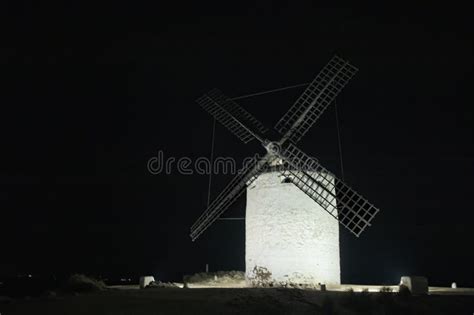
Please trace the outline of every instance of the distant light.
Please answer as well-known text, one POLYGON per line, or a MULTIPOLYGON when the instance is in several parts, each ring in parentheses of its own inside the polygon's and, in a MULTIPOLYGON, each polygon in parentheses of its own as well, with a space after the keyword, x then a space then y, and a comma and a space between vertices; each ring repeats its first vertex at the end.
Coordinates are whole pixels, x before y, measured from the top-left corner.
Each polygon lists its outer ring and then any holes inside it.
POLYGON ((30 274, 28 274, 28 278, 31 278, 33 276, 30 274))

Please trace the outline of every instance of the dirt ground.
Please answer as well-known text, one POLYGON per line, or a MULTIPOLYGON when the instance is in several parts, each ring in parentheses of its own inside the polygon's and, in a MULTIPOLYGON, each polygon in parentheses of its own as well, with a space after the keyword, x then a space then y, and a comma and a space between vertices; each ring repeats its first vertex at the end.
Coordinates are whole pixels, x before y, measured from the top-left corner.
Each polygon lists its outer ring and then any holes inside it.
POLYGON ((149 289, 141 290, 124 288, 118 288, 96 293, 50 297, 21 299, 0 303, 0 315, 31 314, 70 315, 89 314, 137 315, 146 314, 474 314, 474 295, 438 294, 433 294, 426 296, 402 296, 396 293, 364 292, 324 292, 309 290, 265 288, 219 288, 183 289, 177 288, 149 289))

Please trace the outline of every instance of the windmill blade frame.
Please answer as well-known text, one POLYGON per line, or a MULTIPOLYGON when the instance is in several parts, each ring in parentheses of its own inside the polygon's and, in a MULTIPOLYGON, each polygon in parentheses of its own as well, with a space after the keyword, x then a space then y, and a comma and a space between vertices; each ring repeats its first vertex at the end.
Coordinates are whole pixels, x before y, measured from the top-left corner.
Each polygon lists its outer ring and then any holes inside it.
POLYGON ((222 93, 219 89, 216 88, 206 93, 225 109, 236 118, 243 122, 247 126, 257 133, 264 134, 269 130, 262 123, 246 110, 233 100, 222 93))
POLYGON ((247 143, 255 139, 262 141, 260 134, 266 133, 267 129, 259 121, 248 112, 217 89, 213 89, 196 100, 199 105, 216 119, 220 123, 228 129, 243 142, 247 143))
POLYGON ((290 144, 279 154, 287 164, 280 173, 303 192, 317 203, 332 216, 340 222, 348 230, 357 237, 368 227, 371 226, 371 222, 379 211, 376 207, 341 180, 339 179, 325 168, 316 160, 312 158, 298 148, 294 144, 290 144))
POLYGON ((335 55, 322 70, 277 124, 275 128, 284 136, 278 141, 271 141, 262 136, 267 130, 259 120, 217 89, 212 90, 198 99, 197 103, 207 111, 218 121, 245 143, 257 139, 267 151, 265 157, 258 161, 245 165, 195 222, 191 228, 191 239, 195 240, 217 220, 222 213, 226 211, 255 179, 270 166, 280 170, 280 174, 288 178, 296 187, 302 191, 357 237, 366 229, 379 211, 376 207, 325 168, 294 145, 305 135, 359 69, 335 55))
POLYGON ((280 142, 282 144, 287 140, 296 143, 304 136, 334 100, 348 82, 356 73, 358 69, 338 56, 334 56, 318 74, 293 105, 277 123, 275 127, 283 136, 280 142))
POLYGON ((191 231, 190 235, 193 241, 195 240, 235 202, 243 193, 248 185, 249 186, 265 169, 273 157, 268 154, 259 160, 253 159, 245 165, 217 197, 213 201, 195 222, 191 227, 191 231))

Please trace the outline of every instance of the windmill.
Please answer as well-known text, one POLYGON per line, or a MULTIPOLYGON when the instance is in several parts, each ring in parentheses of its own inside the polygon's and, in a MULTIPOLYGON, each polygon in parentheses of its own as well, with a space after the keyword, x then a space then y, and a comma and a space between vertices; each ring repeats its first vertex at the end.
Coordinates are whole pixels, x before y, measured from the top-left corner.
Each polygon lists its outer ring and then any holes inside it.
POLYGON ((324 67, 287 112, 278 122, 274 128, 283 136, 277 141, 270 141, 264 136, 268 129, 248 112, 215 88, 198 99, 197 103, 236 136, 245 143, 255 140, 259 141, 266 150, 266 154, 259 160, 254 160, 246 164, 214 200, 192 226, 190 236, 193 242, 205 231, 247 190, 246 237, 246 277, 255 279, 263 271, 272 275, 274 281, 286 281, 340 283, 339 250, 339 223, 357 237, 368 227, 379 210, 367 200, 322 166, 319 162, 302 151, 296 145, 320 117, 358 70, 348 62, 335 55, 324 67), (317 230, 316 234, 308 230, 317 230))

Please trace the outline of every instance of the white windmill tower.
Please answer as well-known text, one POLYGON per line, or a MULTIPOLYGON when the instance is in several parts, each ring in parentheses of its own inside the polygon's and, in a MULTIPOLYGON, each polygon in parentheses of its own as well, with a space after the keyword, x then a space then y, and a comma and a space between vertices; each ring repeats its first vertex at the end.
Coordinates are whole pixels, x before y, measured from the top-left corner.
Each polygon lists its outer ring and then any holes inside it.
POLYGON ((366 229, 379 210, 312 158, 299 149, 296 144, 318 119, 356 72, 356 68, 335 55, 309 85, 285 115, 280 119, 274 128, 283 136, 277 141, 270 141, 263 136, 267 130, 259 121, 233 101, 217 90, 213 90, 199 98, 197 102, 216 119, 245 143, 255 139, 261 143, 267 152, 263 158, 247 163, 202 214, 191 227, 191 237, 194 242, 247 189, 246 224, 246 275, 248 280, 260 282, 262 280, 279 283, 340 284, 339 237, 339 227, 338 222, 357 237, 366 229))

